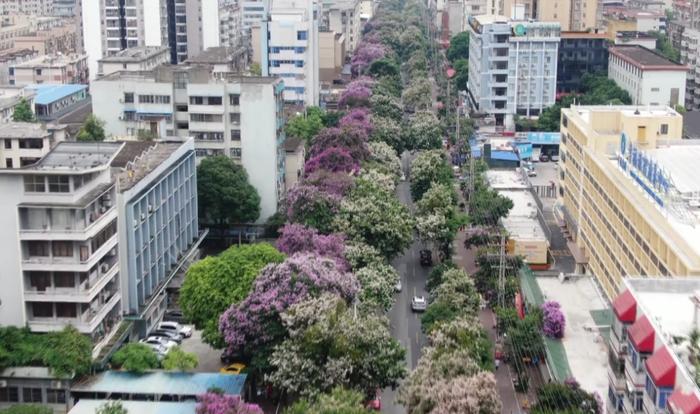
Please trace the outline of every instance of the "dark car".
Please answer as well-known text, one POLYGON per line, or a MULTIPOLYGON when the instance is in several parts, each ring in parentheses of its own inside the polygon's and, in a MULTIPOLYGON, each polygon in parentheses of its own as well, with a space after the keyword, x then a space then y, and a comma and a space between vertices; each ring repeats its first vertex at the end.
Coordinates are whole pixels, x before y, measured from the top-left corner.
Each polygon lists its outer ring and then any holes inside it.
POLYGON ((169 339, 178 343, 179 344, 182 342, 183 338, 180 334, 171 331, 160 329, 156 329, 156 330, 151 331, 150 336, 154 336, 163 337, 169 339))
POLYGON ((176 310, 169 310, 164 313, 163 321, 170 321, 180 323, 180 324, 185 323, 185 319, 183 314, 182 311, 176 310))
POLYGON ((539 157, 539 161, 542 162, 546 162, 550 161, 550 159, 549 155, 545 154, 541 154, 539 157))
POLYGON ((432 258, 432 253, 430 250, 424 249, 419 252, 420 256, 420 264, 423 266, 432 266, 433 263, 432 258))

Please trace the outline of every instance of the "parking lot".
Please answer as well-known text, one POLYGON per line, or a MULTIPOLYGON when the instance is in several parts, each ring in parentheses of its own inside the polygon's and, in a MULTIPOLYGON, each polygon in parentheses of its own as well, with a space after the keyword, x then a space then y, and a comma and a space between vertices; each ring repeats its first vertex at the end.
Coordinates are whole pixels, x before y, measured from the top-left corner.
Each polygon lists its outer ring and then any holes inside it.
POLYGON ((183 341, 181 346, 184 351, 194 353, 198 356, 199 362, 199 366, 193 371, 200 372, 218 372, 223 365, 220 360, 220 356, 223 351, 215 349, 203 342, 201 337, 202 331, 194 330, 192 336, 184 340, 183 341))
POLYGON ((557 162, 535 162, 533 164, 537 175, 529 178, 533 186, 543 186, 550 185, 553 181, 556 185, 559 180, 559 175, 558 177, 559 170, 557 162))

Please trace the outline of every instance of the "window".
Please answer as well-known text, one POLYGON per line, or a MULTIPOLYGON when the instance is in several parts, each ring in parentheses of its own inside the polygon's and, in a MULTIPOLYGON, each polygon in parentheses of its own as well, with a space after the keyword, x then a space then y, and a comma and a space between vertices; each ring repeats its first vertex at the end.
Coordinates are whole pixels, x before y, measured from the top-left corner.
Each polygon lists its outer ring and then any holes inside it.
POLYGON ((230 156, 234 158, 241 158, 242 154, 242 149, 240 148, 231 148, 230 151, 230 156))
POLYGON ((13 159, 11 158, 6 158, 6 168, 13 168, 13 159))
POLYGON ((665 135, 667 135, 668 134, 669 126, 668 124, 661 124, 660 129, 660 134, 665 135))
POLYGON ((77 311, 75 303, 65 303, 59 302, 55 304, 56 308, 56 316, 58 317, 71 318, 75 318, 77 315, 77 311))
POLYGON ((54 241, 52 244, 52 250, 53 256, 60 257, 73 257, 73 247, 71 241, 54 241))
POLYGON ((19 402, 19 393, 17 387, 5 387, 0 389, 0 402, 19 402))
POLYGON ((236 94, 231 94, 229 95, 230 101, 230 105, 235 106, 241 105, 240 104, 240 95, 236 94))
POLYGON ((47 392, 47 403, 52 404, 66 404, 66 394, 65 390, 57 389, 47 389, 46 394, 47 392))
POLYGON ((69 180, 69 176, 49 176, 48 179, 49 192, 60 193, 66 193, 70 191, 69 180))
POLYGON ((31 138, 29 139, 21 139, 19 142, 19 148, 24 149, 39 149, 43 148, 43 139, 39 138, 31 138))
POLYGON ((43 176, 28 175, 24 177, 24 184, 25 192, 45 192, 45 177, 43 176))
POLYGON ((230 113, 230 122, 234 124, 240 124, 240 113, 230 113))
POLYGON ((42 74, 42 69, 36 69, 36 75, 41 76, 42 74))
POLYGON ((23 388, 23 402, 28 403, 42 403, 42 388, 23 388))
POLYGON ((51 277, 49 272, 42 272, 37 271, 33 272, 29 272, 30 286, 38 291, 45 291, 47 287, 51 287, 51 277))
POLYGON ((153 95, 138 95, 139 103, 147 103, 151 104, 155 102, 154 97, 153 95))
POLYGON ((124 103, 134 103, 134 93, 130 92, 125 92, 124 95, 124 103))
POLYGON ((29 256, 34 256, 47 257, 49 256, 48 251, 49 251, 48 247, 48 243, 43 241, 28 241, 27 244, 29 256))
POLYGON ((190 104, 193 105, 203 105, 204 103, 204 98, 200 96, 191 96, 189 100, 190 104))
POLYGON ((32 315, 35 317, 43 317, 48 318, 53 317, 53 304, 45 302, 32 302, 32 315))
POLYGON ((656 87, 655 88, 651 88, 651 92, 659 92, 660 90, 660 88, 656 87))
POLYGON ((307 40, 307 31, 297 31, 297 40, 307 40))
POLYGON ((188 107, 187 105, 179 104, 180 105, 176 105, 176 111, 181 112, 186 112, 188 111, 188 107))
POLYGON ((190 122, 203 122, 218 123, 223 122, 223 115, 217 114, 206 114, 190 113, 190 122))
POLYGON ((4 140, 4 145, 5 149, 11 149, 12 147, 12 141, 11 139, 8 139, 4 140))
POLYGON ((208 100, 208 104, 211 105, 222 105, 223 100, 222 97, 209 97, 208 100))
POLYGON ((231 130, 231 140, 234 141, 240 141, 241 139, 241 131, 239 130, 231 130))

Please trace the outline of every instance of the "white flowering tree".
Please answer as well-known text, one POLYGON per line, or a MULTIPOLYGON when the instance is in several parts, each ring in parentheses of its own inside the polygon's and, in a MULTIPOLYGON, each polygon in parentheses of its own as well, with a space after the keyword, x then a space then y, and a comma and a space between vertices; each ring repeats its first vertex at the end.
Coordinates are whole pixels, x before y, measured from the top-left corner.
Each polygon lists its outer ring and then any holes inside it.
POLYGON ((401 175, 402 170, 401 163, 396 151, 388 144, 384 142, 370 142, 369 145, 370 155, 368 159, 364 164, 366 168, 374 168, 391 175, 396 179, 401 175))
POLYGON ((431 112, 418 112, 411 117, 406 133, 407 141, 407 146, 412 149, 419 150, 428 150, 441 148, 444 134, 440 123, 436 116, 431 112))
POLYGON ((355 274, 360 284, 360 289, 358 297, 364 310, 378 310, 382 312, 388 311, 393 303, 394 290, 399 278, 397 271, 390 265, 383 263, 364 267, 356 271, 355 274))
POLYGON ((387 117, 373 116, 372 119, 373 125, 373 129, 370 135, 370 142, 384 142, 393 148, 397 153, 401 153, 406 147, 402 133, 401 125, 393 119, 387 117))

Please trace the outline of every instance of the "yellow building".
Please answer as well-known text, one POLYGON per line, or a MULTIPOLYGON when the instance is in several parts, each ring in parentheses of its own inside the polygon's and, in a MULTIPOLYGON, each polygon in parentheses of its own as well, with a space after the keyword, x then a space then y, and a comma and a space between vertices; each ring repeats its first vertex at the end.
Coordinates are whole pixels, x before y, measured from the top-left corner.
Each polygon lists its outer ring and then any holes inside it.
POLYGON ((622 277, 630 275, 700 276, 700 143, 679 139, 682 135, 682 116, 668 107, 604 106, 592 107, 574 106, 562 111, 560 161, 560 199, 555 210, 566 235, 570 238, 570 247, 577 261, 577 271, 595 275, 609 297, 614 298, 619 292, 622 277))

